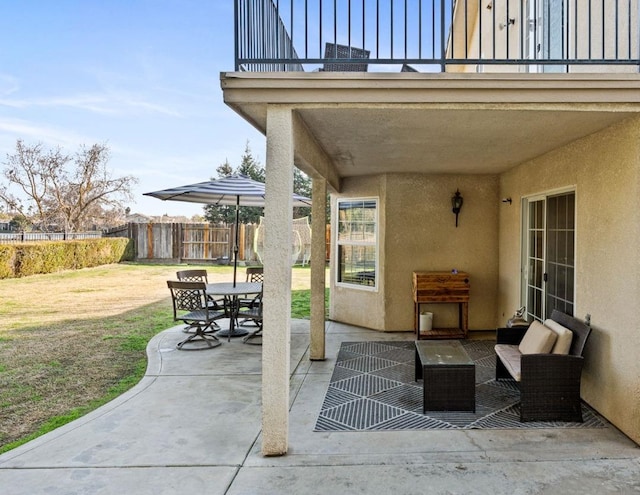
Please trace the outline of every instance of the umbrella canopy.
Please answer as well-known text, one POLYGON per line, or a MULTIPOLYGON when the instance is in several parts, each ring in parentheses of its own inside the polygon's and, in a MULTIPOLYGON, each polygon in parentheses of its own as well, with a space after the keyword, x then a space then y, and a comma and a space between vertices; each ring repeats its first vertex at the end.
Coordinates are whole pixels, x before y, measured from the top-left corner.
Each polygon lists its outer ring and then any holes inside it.
MULTIPOLYGON (((264 207, 265 184, 240 174, 236 174, 224 178, 147 193, 143 194, 165 200, 171 200, 216 205, 231 205, 264 207)), ((293 194, 293 207, 311 207, 311 198, 293 194)))
MULTIPOLYGON (((263 207, 265 203, 265 184, 240 174, 235 174, 229 177, 153 192, 143 194, 165 200, 181 201, 213 205, 236 205, 233 283, 235 288, 236 283, 239 221, 239 206, 263 207)), ((299 195, 293 194, 293 207, 306 207, 311 206, 311 199, 299 195)))

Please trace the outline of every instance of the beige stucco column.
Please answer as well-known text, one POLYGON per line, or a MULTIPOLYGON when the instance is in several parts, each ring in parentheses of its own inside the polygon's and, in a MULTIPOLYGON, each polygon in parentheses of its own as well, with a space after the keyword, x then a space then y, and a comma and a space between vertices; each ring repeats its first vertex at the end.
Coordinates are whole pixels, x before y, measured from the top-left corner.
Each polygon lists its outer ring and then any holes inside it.
POLYGON ((325 360, 325 296, 326 228, 326 205, 327 183, 324 178, 313 178, 312 185, 312 235, 311 258, 311 291, 310 360, 325 360))
POLYGON ((264 331, 262 353, 262 425, 263 431, 262 454, 268 456, 286 454, 288 446, 291 313, 291 269, 293 169, 294 165, 292 119, 292 110, 286 106, 270 105, 267 110, 266 155, 266 195, 264 215, 265 238, 264 247, 264 298, 266 302, 264 309, 264 331))

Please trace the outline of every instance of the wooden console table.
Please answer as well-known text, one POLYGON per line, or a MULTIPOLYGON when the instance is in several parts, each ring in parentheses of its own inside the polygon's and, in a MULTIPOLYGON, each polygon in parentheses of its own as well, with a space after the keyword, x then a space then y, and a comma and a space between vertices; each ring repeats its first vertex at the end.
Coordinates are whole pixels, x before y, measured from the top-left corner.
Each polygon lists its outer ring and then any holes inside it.
POLYGON ((469 291, 470 287, 468 274, 464 272, 455 273, 443 271, 439 272, 413 272, 414 323, 417 340, 424 339, 453 339, 466 338, 468 330, 468 311, 469 291), (420 303, 458 303, 459 328, 440 328, 421 333, 419 327, 420 303))

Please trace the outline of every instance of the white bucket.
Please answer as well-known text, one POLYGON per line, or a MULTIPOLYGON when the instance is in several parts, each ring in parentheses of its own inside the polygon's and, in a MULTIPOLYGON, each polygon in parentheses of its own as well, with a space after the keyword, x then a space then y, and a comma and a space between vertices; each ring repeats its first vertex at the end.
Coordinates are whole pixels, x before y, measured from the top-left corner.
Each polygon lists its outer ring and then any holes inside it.
POLYGON ((425 333, 432 330, 433 316, 433 312, 421 312, 419 316, 419 325, 420 333, 425 333))

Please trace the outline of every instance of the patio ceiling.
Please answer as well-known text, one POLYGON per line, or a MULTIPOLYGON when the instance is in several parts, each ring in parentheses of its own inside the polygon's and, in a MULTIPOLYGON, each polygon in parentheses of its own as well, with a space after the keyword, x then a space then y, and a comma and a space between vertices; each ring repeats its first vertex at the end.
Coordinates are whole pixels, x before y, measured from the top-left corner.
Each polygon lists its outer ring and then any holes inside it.
POLYGON ((513 166, 603 128, 623 118, 622 114, 602 113, 535 111, 482 110, 364 109, 318 109, 300 111, 301 116, 332 159, 341 177, 392 172, 415 172, 473 174, 499 173, 513 166))
POLYGON ((342 177, 397 172, 476 174, 495 174, 575 140, 603 129, 640 111, 640 81, 636 75, 623 74, 611 75, 465 74, 241 73, 222 74, 222 85, 226 102, 261 131, 265 133, 267 105, 271 103, 292 105, 312 135, 332 161, 338 176, 342 177))

